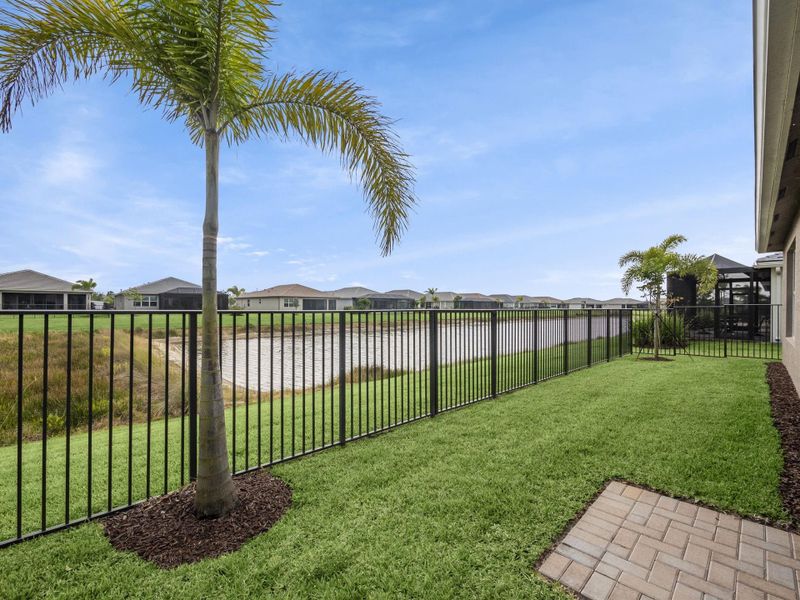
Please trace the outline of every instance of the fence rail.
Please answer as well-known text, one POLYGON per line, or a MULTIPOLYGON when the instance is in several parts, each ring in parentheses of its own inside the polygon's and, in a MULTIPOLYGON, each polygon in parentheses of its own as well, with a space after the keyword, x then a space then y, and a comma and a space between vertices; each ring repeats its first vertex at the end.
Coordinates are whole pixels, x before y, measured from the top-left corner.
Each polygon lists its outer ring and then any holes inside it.
MULTIPOLYGON (((766 304, 731 304, 718 306, 675 306, 661 312, 661 347, 666 355, 684 354, 694 356, 756 358, 774 360, 780 360, 782 355, 781 336, 781 306, 766 304)), ((653 310, 634 310, 632 320, 633 352, 650 354, 654 351, 653 336, 653 321, 655 314, 653 310)))
MULTIPOLYGON (((221 312, 219 336, 231 469, 238 473, 285 461, 530 385, 632 352, 632 310, 509 310, 430 310, 313 312, 221 312)), ((3 311, 0 315, 0 538, 2 546, 127 508, 149 497, 175 490, 195 478, 197 462, 197 405, 199 358, 202 344, 197 312, 3 311)))

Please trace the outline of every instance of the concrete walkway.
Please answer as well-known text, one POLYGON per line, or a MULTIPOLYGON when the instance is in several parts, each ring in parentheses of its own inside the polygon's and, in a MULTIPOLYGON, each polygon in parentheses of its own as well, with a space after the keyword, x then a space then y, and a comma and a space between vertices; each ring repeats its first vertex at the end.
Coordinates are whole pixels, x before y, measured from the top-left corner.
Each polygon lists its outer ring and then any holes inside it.
POLYGON ((540 566, 539 572, 591 600, 715 600, 799 600, 800 536, 621 483, 612 481, 540 566))

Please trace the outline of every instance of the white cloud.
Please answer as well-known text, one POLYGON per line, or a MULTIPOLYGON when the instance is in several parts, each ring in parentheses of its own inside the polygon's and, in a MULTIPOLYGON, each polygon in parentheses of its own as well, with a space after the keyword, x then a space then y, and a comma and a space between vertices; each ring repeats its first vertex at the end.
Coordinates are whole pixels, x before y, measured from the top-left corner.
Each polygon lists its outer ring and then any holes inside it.
POLYGON ((80 184, 89 181, 95 176, 102 163, 95 155, 79 149, 67 149, 62 147, 53 153, 43 157, 40 166, 40 174, 43 181, 52 186, 80 184))

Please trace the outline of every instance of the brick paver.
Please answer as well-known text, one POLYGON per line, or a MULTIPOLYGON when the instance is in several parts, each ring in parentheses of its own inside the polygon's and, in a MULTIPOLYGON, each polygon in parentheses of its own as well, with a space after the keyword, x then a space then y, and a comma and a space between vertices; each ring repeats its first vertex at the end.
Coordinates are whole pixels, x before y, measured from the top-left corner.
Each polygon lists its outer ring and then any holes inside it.
POLYGON ((619 482, 611 482, 540 566, 540 573, 591 600, 800 600, 800 536, 772 527, 684 502, 619 482))

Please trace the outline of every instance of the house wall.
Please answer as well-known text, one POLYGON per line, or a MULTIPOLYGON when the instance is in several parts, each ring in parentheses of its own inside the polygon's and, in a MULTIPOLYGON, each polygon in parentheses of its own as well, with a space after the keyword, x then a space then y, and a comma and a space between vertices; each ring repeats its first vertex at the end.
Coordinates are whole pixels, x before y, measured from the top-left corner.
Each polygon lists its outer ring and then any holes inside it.
POLYGON ((340 310, 351 309, 354 307, 354 298, 335 298, 336 306, 336 310, 340 310))
POLYGON ((136 306, 134 306, 134 300, 132 297, 128 297, 122 294, 116 294, 114 300, 114 310, 131 311, 150 310, 152 311, 159 310, 159 307, 151 307, 147 308, 136 306))
POLYGON ((798 337, 800 333, 800 290, 798 290, 798 279, 800 275, 800 262, 797 258, 797 243, 800 239, 800 217, 797 217, 793 225, 791 232, 784 241, 783 295, 782 293, 783 305, 780 321, 784 334, 782 343, 783 357, 783 362, 791 376, 796 389, 800 389, 800 341, 798 337), (790 267, 788 259, 788 251, 793 242, 795 245, 794 284, 795 289, 793 295, 789 285, 790 277, 788 271, 790 267), (794 309, 793 326, 791 332, 786 329, 786 307, 793 302, 794 309))
POLYGON ((235 306, 242 309, 275 311, 282 309, 282 299, 277 297, 265 297, 263 298, 240 298, 235 301, 235 306))

